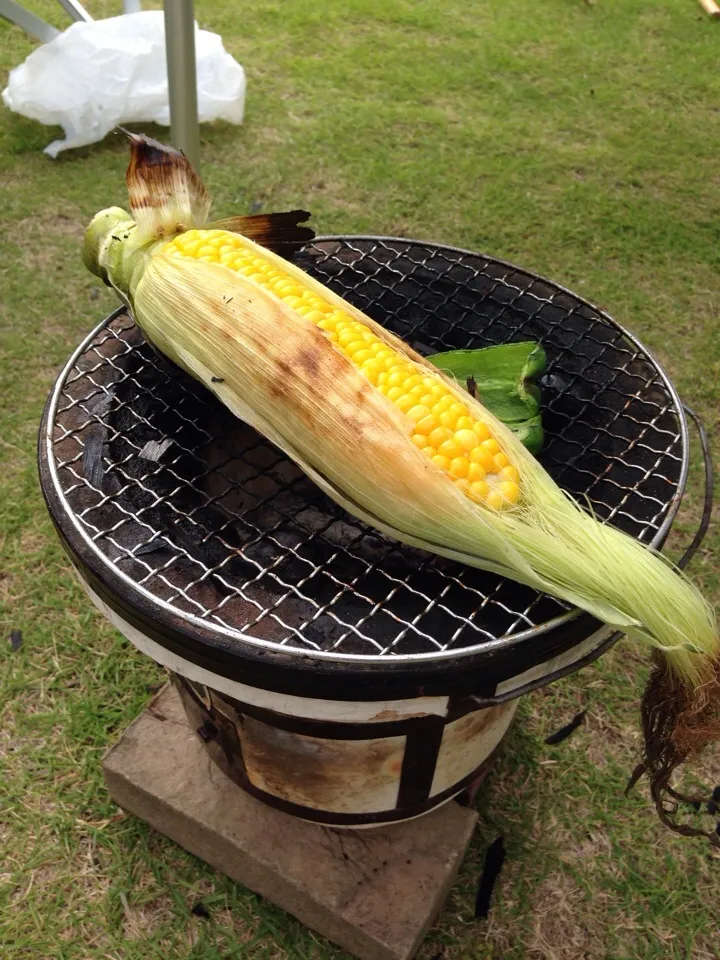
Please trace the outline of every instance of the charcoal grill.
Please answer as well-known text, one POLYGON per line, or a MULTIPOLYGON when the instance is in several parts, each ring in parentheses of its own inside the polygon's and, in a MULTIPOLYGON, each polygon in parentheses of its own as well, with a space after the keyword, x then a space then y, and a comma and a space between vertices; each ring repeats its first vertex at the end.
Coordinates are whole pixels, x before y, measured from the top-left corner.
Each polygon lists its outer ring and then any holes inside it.
MULTIPOLYGON (((39 452, 42 489, 62 542, 94 602, 131 641, 172 672, 193 722, 222 768, 253 795, 297 815, 335 825, 373 824, 417 815, 450 798, 480 774, 509 726, 519 696, 585 665, 606 650, 619 636, 592 617, 524 586, 393 542, 344 513, 273 446, 230 414, 203 388, 155 353, 124 310, 117 310, 84 339, 59 377, 45 408, 39 452)), ((554 283, 492 257, 450 247, 392 238, 343 236, 318 238, 300 253, 303 268, 424 354, 523 340, 540 340, 550 361, 542 382, 546 445, 539 459, 563 488, 589 502, 597 515, 651 546, 662 546, 680 503, 688 471, 688 433, 683 407, 665 373, 639 342, 602 311, 554 283)))

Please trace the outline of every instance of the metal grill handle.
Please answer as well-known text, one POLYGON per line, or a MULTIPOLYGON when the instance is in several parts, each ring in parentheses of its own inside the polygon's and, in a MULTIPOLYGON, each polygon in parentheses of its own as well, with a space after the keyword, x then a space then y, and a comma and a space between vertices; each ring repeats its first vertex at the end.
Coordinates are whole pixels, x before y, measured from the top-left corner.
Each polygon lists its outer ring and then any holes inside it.
POLYGON ((703 456, 704 472, 704 495, 703 510, 699 526, 691 542, 677 563, 677 567, 681 569, 685 568, 698 550, 708 531, 712 513, 714 489, 714 476, 712 458, 707 432, 698 414, 691 408, 683 402, 683 410, 691 418, 697 430, 703 456))

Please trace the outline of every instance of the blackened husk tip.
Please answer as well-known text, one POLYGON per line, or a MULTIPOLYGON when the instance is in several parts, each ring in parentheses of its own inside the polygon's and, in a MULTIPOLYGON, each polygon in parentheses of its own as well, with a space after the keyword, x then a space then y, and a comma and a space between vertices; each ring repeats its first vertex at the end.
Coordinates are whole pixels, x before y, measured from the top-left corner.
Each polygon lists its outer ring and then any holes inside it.
POLYGON ((126 175, 126 179, 131 209, 141 235, 145 240, 160 239, 206 224, 211 204, 210 197, 202 181, 190 162, 181 151, 143 135, 126 132, 130 141, 131 156, 126 175))

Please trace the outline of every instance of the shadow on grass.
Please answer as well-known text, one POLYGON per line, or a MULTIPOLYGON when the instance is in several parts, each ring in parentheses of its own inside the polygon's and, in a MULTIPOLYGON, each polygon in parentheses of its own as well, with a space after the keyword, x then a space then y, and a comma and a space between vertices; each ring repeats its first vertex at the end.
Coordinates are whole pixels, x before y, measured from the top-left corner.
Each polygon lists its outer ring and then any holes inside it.
MULTIPOLYGON (((41 153, 50 142, 64 138, 63 128, 58 125, 46 125, 13 112, 4 129, 4 153, 11 156, 41 153)), ((72 164, 93 157, 127 154, 127 141, 119 131, 111 131, 102 140, 95 143, 62 151, 53 162, 59 164, 72 164)), ((201 146, 224 150, 230 147, 237 139, 243 127, 219 120, 201 124, 200 129, 201 146)), ((122 124, 130 131, 143 134, 166 143, 172 142, 170 128, 149 122, 122 124)))

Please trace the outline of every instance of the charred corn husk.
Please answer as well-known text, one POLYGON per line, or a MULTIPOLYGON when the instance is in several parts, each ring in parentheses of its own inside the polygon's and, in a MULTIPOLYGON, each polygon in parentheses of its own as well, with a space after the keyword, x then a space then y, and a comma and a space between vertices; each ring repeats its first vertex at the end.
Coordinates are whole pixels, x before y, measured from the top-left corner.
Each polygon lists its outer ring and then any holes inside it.
MULTIPOLYGON (((84 262, 116 290, 131 307, 137 322, 154 346, 213 391, 228 408, 281 448, 332 498, 356 516, 396 539, 464 563, 487 569, 566 600, 617 629, 661 649, 668 671, 665 679, 679 690, 709 689, 715 682, 719 645, 715 615, 694 586, 659 555, 588 514, 556 485, 510 429, 458 384, 378 324, 285 259, 244 235, 241 220, 205 226, 196 214, 206 206, 191 195, 199 182, 185 178, 186 202, 178 209, 177 197, 163 188, 152 216, 153 189, 133 190, 133 176, 145 184, 158 158, 144 171, 131 163, 129 179, 132 216, 116 207, 98 214, 87 230, 84 262)), ((174 176, 182 180, 183 158, 155 144, 174 176)), ((681 702, 691 711, 699 703, 690 696, 681 702)), ((686 749, 676 737, 674 760, 686 749)), ((686 709, 682 723, 694 723, 686 709)), ((697 716, 709 717, 706 703, 697 716)))

